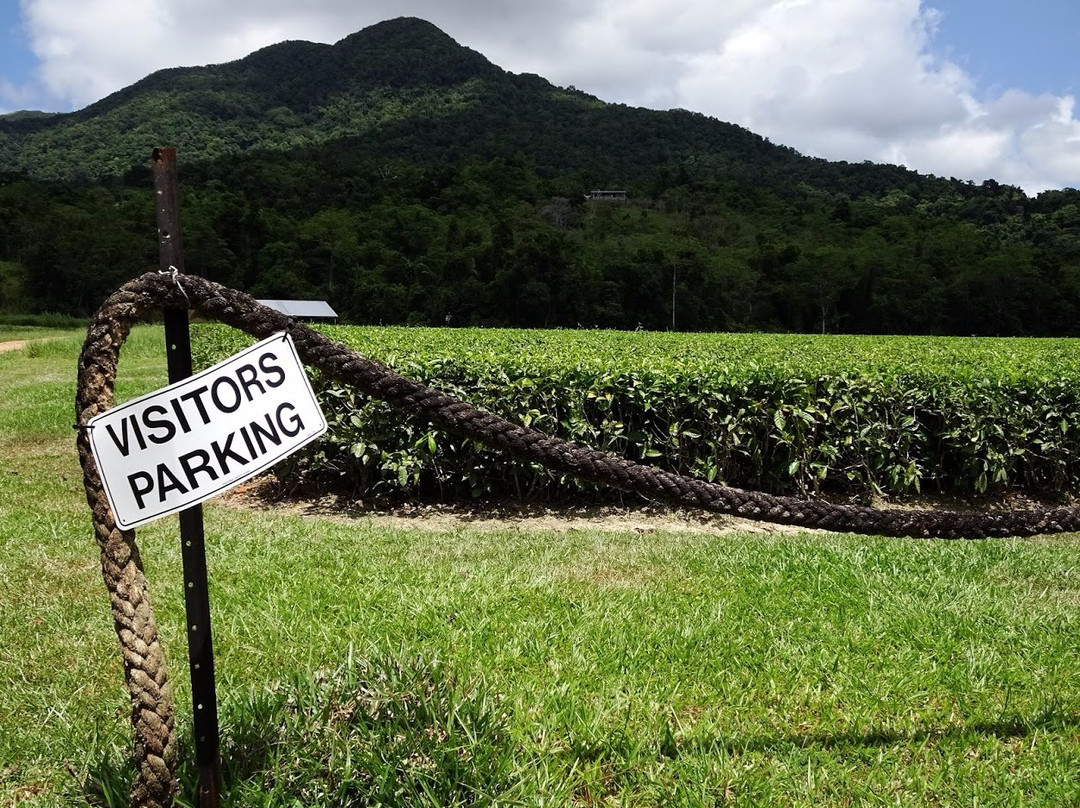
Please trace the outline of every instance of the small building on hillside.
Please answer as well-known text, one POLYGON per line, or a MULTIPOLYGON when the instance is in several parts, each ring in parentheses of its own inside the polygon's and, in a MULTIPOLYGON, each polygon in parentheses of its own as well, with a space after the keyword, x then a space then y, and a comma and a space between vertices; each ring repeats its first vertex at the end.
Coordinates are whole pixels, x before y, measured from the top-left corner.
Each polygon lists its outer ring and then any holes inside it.
POLYGON ((626 190, 605 190, 595 189, 586 195, 586 199, 600 201, 626 201, 628 197, 626 190))

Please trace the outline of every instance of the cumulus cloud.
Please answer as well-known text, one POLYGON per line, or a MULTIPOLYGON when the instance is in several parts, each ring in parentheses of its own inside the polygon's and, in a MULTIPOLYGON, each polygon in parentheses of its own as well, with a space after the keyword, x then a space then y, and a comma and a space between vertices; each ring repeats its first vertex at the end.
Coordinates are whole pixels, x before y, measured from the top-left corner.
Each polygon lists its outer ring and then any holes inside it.
MULTIPOLYGON (((25 22, 41 64, 39 75, 59 104, 80 107, 163 67, 228 61, 285 38, 332 42, 379 20, 402 15, 423 17, 510 71, 538 73, 561 85, 574 85, 607 100, 657 108, 684 107, 731 121, 811 155, 835 159, 899 162, 916 170, 978 181, 989 178, 1020 185, 1030 192, 1080 183, 1080 128, 1072 96, 1031 95, 1015 89, 984 97, 961 66, 939 54, 934 38, 939 17, 930 0, 624 0, 550 0, 543 4, 501 0, 228 0, 23 0, 25 22)), ((18 89, 0 86, 0 103, 18 89)))
POLYGON ((35 100, 39 91, 32 83, 18 84, 0 77, 0 115, 25 108, 35 100))
POLYGON ((23 0, 24 16, 33 51, 41 61, 40 75, 56 101, 78 108, 131 83, 159 68, 216 63, 240 58, 257 49, 289 38, 331 43, 380 20, 406 15, 426 18, 458 38, 499 43, 502 55, 539 49, 575 18, 578 5, 567 0, 552 0, 542 5, 520 4, 512 0, 472 0, 468 2, 443 2, 439 0, 307 0, 301 4, 290 0, 46 0, 23 0))
POLYGON ((1035 96, 1012 89, 991 100, 980 100, 969 77, 955 63, 934 55, 933 40, 938 14, 916 0, 794 0, 758 4, 757 13, 727 35, 721 48, 698 55, 677 89, 686 106, 736 122, 803 152, 827 158, 901 163, 920 171, 977 180, 991 178, 1020 185, 1033 192, 1064 184, 1080 184, 1075 141, 1076 121, 1071 97, 1035 96))

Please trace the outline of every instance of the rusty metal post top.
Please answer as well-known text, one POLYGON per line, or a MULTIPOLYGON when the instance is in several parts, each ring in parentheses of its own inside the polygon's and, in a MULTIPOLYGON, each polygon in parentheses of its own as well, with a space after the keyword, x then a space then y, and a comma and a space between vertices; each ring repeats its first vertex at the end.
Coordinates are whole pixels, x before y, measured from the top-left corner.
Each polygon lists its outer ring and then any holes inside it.
POLYGON ((163 164, 166 166, 175 166, 177 157, 177 151, 175 147, 155 147, 152 153, 152 162, 156 164, 163 164))
POLYGON ((152 157, 159 250, 159 271, 170 272, 174 270, 181 273, 185 271, 183 256, 180 220, 177 172, 177 150, 172 147, 158 147, 153 150, 152 157))

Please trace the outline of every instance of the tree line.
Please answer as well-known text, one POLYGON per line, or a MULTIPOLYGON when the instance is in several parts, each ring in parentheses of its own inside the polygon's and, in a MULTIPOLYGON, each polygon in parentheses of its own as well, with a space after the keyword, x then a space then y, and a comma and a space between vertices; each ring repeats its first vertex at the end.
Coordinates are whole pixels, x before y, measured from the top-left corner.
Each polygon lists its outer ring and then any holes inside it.
MULTIPOLYGON (((901 183, 892 188, 858 187, 858 172, 846 186, 814 184, 814 161, 806 161, 807 178, 757 183, 690 161, 661 164, 626 183, 628 202, 588 201, 589 172, 545 169, 523 154, 440 163, 377 157, 338 143, 334 148, 245 156, 181 167, 181 202, 187 270, 262 297, 327 299, 347 322, 425 325, 992 335, 1075 335, 1080 314, 1080 191, 1048 191, 1032 199, 1011 186, 943 181, 901 183)), ((120 178, 91 183, 48 183, 13 173, 0 175, 0 309, 88 314, 122 282, 156 266, 155 216, 149 172, 140 168, 120 178)))

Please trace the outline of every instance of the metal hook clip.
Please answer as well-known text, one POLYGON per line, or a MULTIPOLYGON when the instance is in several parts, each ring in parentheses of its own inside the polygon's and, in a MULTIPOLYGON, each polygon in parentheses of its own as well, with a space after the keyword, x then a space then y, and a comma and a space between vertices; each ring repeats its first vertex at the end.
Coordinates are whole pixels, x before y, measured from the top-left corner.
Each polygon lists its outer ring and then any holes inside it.
POLYGON ((187 302, 189 309, 191 306, 191 301, 185 290, 179 281, 179 269, 174 265, 170 265, 167 270, 158 270, 159 274, 168 274, 182 294, 187 302))

